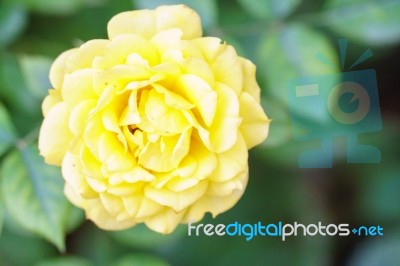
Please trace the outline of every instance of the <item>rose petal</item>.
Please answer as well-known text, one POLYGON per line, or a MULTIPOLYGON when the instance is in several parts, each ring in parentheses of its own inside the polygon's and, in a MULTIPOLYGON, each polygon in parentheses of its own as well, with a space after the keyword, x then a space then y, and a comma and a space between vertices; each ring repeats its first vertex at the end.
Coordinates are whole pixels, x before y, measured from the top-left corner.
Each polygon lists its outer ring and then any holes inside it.
POLYGON ((74 72, 70 74, 65 75, 65 76, 61 91, 64 102, 73 107, 79 103, 84 100, 91 99, 96 99, 97 95, 93 89, 93 77, 97 70, 89 69, 82 69, 74 72))
POLYGON ((196 201, 203 196, 207 189, 208 181, 201 181, 195 186, 183 191, 179 192, 170 191, 166 189, 157 189, 151 186, 146 186, 145 190, 145 196, 153 200, 161 205, 166 206, 173 208, 177 212, 181 211, 196 201))
POLYGON ((235 93, 228 87, 221 83, 216 83, 215 90, 218 94, 218 98, 216 106, 215 118, 209 130, 210 135, 210 139, 214 152, 219 153, 229 150, 237 141, 238 135, 238 129, 240 125, 242 119, 239 115, 239 104, 238 99, 235 93))
POLYGON ((191 39, 201 37, 202 33, 201 20, 198 14, 194 10, 190 8, 185 5, 172 5, 170 6, 161 6, 155 9, 156 15, 156 31, 158 32, 173 28, 178 28, 182 30, 183 34, 182 39, 191 39))
POLYGON ((182 29, 184 39, 190 39, 200 37, 202 33, 200 18, 196 12, 184 5, 175 5, 171 6, 161 6, 154 10, 155 12, 151 10, 139 10, 120 13, 113 17, 108 24, 108 35, 111 40, 116 36, 126 33, 134 33, 142 36, 145 38, 149 39, 157 33, 168 29, 177 28, 182 29))
POLYGON ((214 182, 225 182, 246 171, 247 167, 248 154, 246 145, 242 137, 239 137, 237 142, 232 148, 225 152, 216 154, 217 162, 215 171, 207 179, 214 182))
POLYGON ((61 88, 64 79, 64 75, 68 73, 67 71, 66 60, 72 55, 77 52, 78 48, 74 48, 66 51, 60 54, 53 63, 50 69, 49 77, 52 87, 58 89, 56 88, 61 88))
POLYGON ((193 41, 202 52, 204 58, 210 65, 220 53, 221 51, 224 47, 222 43, 221 39, 214 37, 204 37, 193 40, 193 41))
POLYGON ((49 110, 44 120, 40 130, 39 139, 39 147, 40 153, 45 159, 46 163, 56 165, 61 165, 64 156, 69 148, 69 144, 73 136, 68 127, 68 121, 69 111, 65 103, 61 101, 61 103, 56 104, 53 108, 49 110))
POLYGON ((190 138, 191 132, 190 127, 181 134, 182 135, 170 136, 171 137, 164 136, 154 143, 150 142, 147 143, 139 155, 139 164, 148 169, 153 171, 162 172, 168 172, 176 169, 189 150, 190 144, 190 138))
POLYGON ((217 56, 211 64, 211 68, 213 71, 215 76, 215 80, 219 82, 223 83, 234 90, 237 95, 241 92, 243 85, 243 74, 241 66, 238 55, 237 55, 235 50, 232 46, 228 45, 223 45, 217 56))
POLYGON ((156 15, 154 11, 150 10, 136 10, 134 11, 129 11, 120 13, 111 18, 111 19, 108 23, 107 29, 109 38, 112 39, 122 34, 133 33, 141 36, 148 39, 155 34, 156 30, 156 25, 155 21, 156 19, 156 15))
POLYGON ((103 205, 101 199, 94 199, 86 201, 85 206, 86 214, 88 219, 92 220, 99 228, 106 230, 121 230, 129 228, 135 225, 136 221, 133 219, 128 219, 120 221, 115 219, 115 217, 110 215, 103 205))
POLYGON ((176 192, 180 192, 198 184, 201 180, 208 179, 210 175, 214 172, 217 166, 217 160, 216 155, 205 148, 201 142, 196 141, 192 140, 191 148, 189 152, 190 156, 187 156, 178 169, 174 172, 177 174, 166 183, 166 189, 176 192), (187 167, 189 171, 185 171, 187 167))
POLYGON ((103 40, 98 39, 94 40, 91 40, 83 44, 73 53, 67 58, 66 62, 67 68, 69 73, 81 69, 90 68, 94 66, 95 59, 103 55, 104 53, 105 47, 109 44, 110 40, 103 40))
MULTIPOLYGON (((136 34, 121 34, 112 39, 107 45, 104 49, 104 55, 96 60, 93 67, 104 69, 110 68, 116 65, 119 65, 127 63, 132 63, 131 56, 133 54, 138 54, 144 60, 146 60, 149 65, 153 65, 157 64, 159 60, 157 51, 155 47, 147 40, 141 36, 136 34)), ((139 66, 146 67, 147 64, 140 63, 134 65, 139 66)))
POLYGON ((190 125, 181 111, 175 108, 169 106, 165 104, 165 100, 163 95, 158 93, 154 90, 151 90, 148 96, 148 98, 145 104, 145 114, 149 122, 153 124, 154 128, 156 128, 158 133, 164 135, 169 135, 181 133, 181 132, 190 125))
POLYGON ((244 193, 244 188, 246 187, 248 178, 248 171, 239 175, 237 179, 241 184, 242 189, 233 189, 229 185, 232 181, 228 182, 228 189, 231 193, 227 195, 221 196, 210 195, 206 195, 197 201, 187 209, 185 216, 181 220, 185 223, 198 221, 203 218, 203 217, 206 212, 210 212, 214 218, 219 214, 224 212, 233 207, 238 201, 244 193))
POLYGON ((184 211, 177 213, 173 210, 169 208, 164 208, 164 210, 162 211, 157 212, 155 215, 150 217, 145 220, 145 224, 152 230, 163 234, 168 234, 175 230, 175 229, 181 221, 185 214, 185 211, 184 211))
POLYGON ((68 126, 71 132, 76 136, 80 135, 83 132, 86 125, 88 116, 90 112, 96 105, 96 101, 92 99, 93 100, 85 100, 80 103, 73 108, 70 114, 68 126))
POLYGON ((205 125, 209 126, 213 122, 217 105, 217 93, 211 88, 209 84, 199 77, 195 75, 191 74, 186 74, 180 76, 178 80, 178 92, 191 102, 195 104, 201 116, 204 121, 205 125))
MULTIPOLYGON (((70 190, 71 188, 77 196, 75 197, 83 198, 81 197, 88 198, 94 198, 98 196, 97 192, 92 189, 88 184, 85 177, 81 174, 81 166, 77 157, 71 153, 67 152, 63 159, 62 166, 62 174, 64 179, 68 185, 70 190)), ((78 200, 82 202, 82 199, 78 200)))
POLYGON ((126 196, 122 198, 122 199, 125 209, 130 216, 135 218, 136 219, 142 219, 146 217, 154 215, 163 209, 164 207, 160 205, 152 200, 145 197, 142 192, 141 192, 134 195, 126 196))
POLYGON ((115 134, 110 132, 104 131, 106 132, 102 133, 99 139, 98 147, 99 157, 100 161, 106 165, 108 170, 112 172, 117 171, 126 171, 131 169, 135 166, 136 160, 132 156, 132 155, 125 151, 123 146, 118 140, 115 134))
POLYGON ((239 61, 241 65, 243 73, 243 91, 249 93, 255 100, 258 104, 260 101, 260 88, 256 80, 256 67, 251 61, 244 58, 239 57, 239 61))
POLYGON ((212 87, 214 86, 215 79, 214 74, 212 70, 207 62, 201 58, 195 57, 190 57, 184 61, 183 66, 187 73, 190 73, 195 75, 199 77, 205 81, 212 87))
POLYGON ((182 30, 177 28, 172 28, 174 29, 170 29, 163 31, 159 32, 151 38, 150 43, 154 44, 158 49, 158 50, 161 54, 162 52, 168 49, 174 49, 179 48, 181 41, 182 33, 183 35, 182 30))
POLYGON ((61 90, 59 89, 53 89, 49 90, 49 95, 46 96, 42 104, 42 112, 45 117, 51 108, 52 109, 54 106, 62 101, 61 90))
POLYGON ((117 216, 125 210, 123 203, 120 197, 115 196, 108 193, 102 193, 101 192, 100 197, 101 202, 106 210, 110 215, 115 217, 117 216))
POLYGON ((270 121, 264 112, 260 104, 247 92, 243 92, 240 96, 240 116, 244 119, 240 127, 240 131, 246 143, 248 149, 253 147, 265 140, 268 134, 269 130, 269 125, 270 121))
POLYGON ((97 73, 94 78, 94 82, 93 86, 95 91, 97 95, 101 95, 105 90, 111 86, 113 87, 114 93, 118 92, 123 91, 129 82, 140 80, 149 79, 151 74, 145 67, 141 66, 120 65, 116 65, 111 68, 97 73))

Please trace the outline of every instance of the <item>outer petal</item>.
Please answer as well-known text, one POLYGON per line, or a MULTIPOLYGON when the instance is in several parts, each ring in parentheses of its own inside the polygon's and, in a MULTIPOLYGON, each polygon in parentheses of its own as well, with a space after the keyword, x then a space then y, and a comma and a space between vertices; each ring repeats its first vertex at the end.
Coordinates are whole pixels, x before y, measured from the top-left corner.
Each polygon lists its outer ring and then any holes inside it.
POLYGON ((98 197, 98 195, 88 184, 85 179, 85 178, 81 172, 81 166, 77 157, 71 153, 67 152, 63 159, 62 166, 62 173, 63 177, 66 182, 66 186, 68 186, 68 190, 70 190, 71 196, 73 200, 72 201, 75 205, 80 206, 79 202, 83 202, 83 198, 91 198, 98 197))
POLYGON ((257 83, 256 78, 256 66, 250 61, 244 58, 239 57, 239 62, 241 63, 243 74, 243 91, 249 93, 259 104, 260 100, 260 88, 257 83))
POLYGON ((100 199, 95 199, 91 200, 86 200, 84 208, 86 211, 87 218, 91 220, 99 227, 106 230, 121 230, 129 228, 136 224, 135 220, 125 220, 119 221, 114 217, 109 214, 103 205, 100 199))
POLYGON ((96 71, 92 69, 84 69, 78 70, 70 74, 64 76, 64 81, 62 85, 61 95, 66 104, 72 107, 78 104, 84 100, 92 98, 96 98, 96 95, 93 89, 93 77, 96 71))
POLYGON ((225 47, 221 44, 222 40, 216 37, 203 37, 193 40, 193 41, 202 52, 204 57, 207 62, 212 63, 215 59, 221 52, 221 50, 225 47))
POLYGON ((237 142, 238 134, 238 129, 241 122, 241 119, 239 115, 239 104, 238 99, 234 92, 228 87, 221 83, 216 83, 215 89, 218 93, 217 108, 214 121, 209 130, 210 132, 210 138, 214 151, 218 153, 223 152, 228 150, 237 142))
POLYGON ((42 104, 42 112, 45 117, 51 108, 52 109, 54 106, 62 101, 61 90, 57 89, 52 89, 50 90, 49 91, 49 95, 45 97, 45 98, 42 104))
POLYGON ((62 84, 64 79, 64 75, 66 74, 67 70, 66 60, 78 50, 79 49, 75 48, 66 51, 59 55, 53 63, 51 67, 49 77, 51 84, 54 88, 60 88, 62 84))
POLYGON ((183 32, 182 39, 190 39, 200 37, 202 33, 200 18, 196 12, 184 5, 175 5, 171 6, 161 6, 154 10, 143 10, 123 12, 113 17, 108 24, 108 34, 110 39, 111 39, 118 35, 126 33, 133 33, 138 34, 148 39, 149 39, 157 33, 164 30, 175 28, 180 28, 183 32))
POLYGON ((214 72, 216 81, 220 82, 225 84, 231 88, 235 91, 238 96, 242 90, 243 84, 243 74, 238 55, 233 47, 229 45, 222 45, 221 49, 218 51, 220 52, 213 62, 212 61, 211 67, 214 72))
POLYGON ((163 210, 164 207, 153 201, 144 196, 141 192, 131 196, 127 196, 122 198, 124 206, 128 214, 135 218, 136 219, 142 219, 149 216, 152 216, 159 212, 163 210))
POLYGON ((72 138, 72 134, 68 128, 68 124, 69 110, 64 102, 59 103, 50 110, 44 120, 42 126, 40 130, 39 141, 39 146, 40 154, 44 157, 46 162, 50 164, 57 165, 61 165, 64 156, 69 148, 69 144, 72 138))
POLYGON ((229 150, 225 152, 217 154, 216 155, 218 161, 217 166, 215 170, 207 179, 214 182, 224 182, 232 179, 236 176, 247 171, 247 167, 248 153, 246 145, 242 137, 239 137, 235 145, 229 150))
POLYGON ((158 61, 158 56, 157 51, 153 45, 147 40, 142 36, 135 34, 119 34, 109 42, 105 48, 104 53, 104 58, 98 59, 94 65, 99 68, 111 68, 119 64, 125 64, 129 62, 130 55, 135 55, 136 59, 140 56, 143 60, 147 60, 150 65, 155 65, 158 61))
POLYGON ((230 189, 231 193, 229 195, 219 196, 211 195, 207 195, 200 199, 191 206, 188 209, 185 215, 182 219, 181 223, 186 223, 192 221, 198 221, 203 218, 204 214, 207 212, 211 212, 213 217, 214 217, 221 213, 226 211, 231 208, 236 204, 243 194, 247 184, 248 176, 248 171, 246 171, 238 175, 236 181, 241 184, 241 189, 230 189))
POLYGON ((244 119, 240 127, 240 131, 245 141, 248 148, 249 149, 255 146, 265 140, 268 134, 269 130, 269 125, 270 121, 264 112, 260 104, 247 92, 243 92, 240 96, 240 116, 244 119))
POLYGON ((72 72, 79 69, 89 68, 93 66, 94 59, 99 56, 103 55, 106 45, 108 46, 109 40, 97 39, 95 40, 91 40, 83 44, 72 54, 68 58, 66 61, 68 72, 72 72))
POLYGON ((169 208, 165 208, 165 210, 158 213, 152 217, 146 219, 145 224, 151 229, 157 232, 165 234, 171 233, 177 226, 181 221, 185 214, 185 211, 180 212, 178 213, 173 210, 169 208))
POLYGON ((185 5, 177 5, 173 6, 161 6, 156 9, 156 19, 157 17, 156 26, 157 32, 173 28, 180 28, 183 32, 182 39, 191 39, 201 37, 202 33, 201 20, 198 14, 193 10, 185 5))
POLYGON ((109 38, 112 39, 119 35, 128 33, 132 33, 140 35, 145 38, 150 39, 156 32, 156 16, 154 11, 150 10, 137 10, 133 11, 129 11, 120 13, 114 16, 108 23, 107 29, 109 38))
POLYGON ((151 186, 146 187, 145 191, 145 195, 150 199, 160 204, 160 205, 167 206, 173 208, 177 212, 181 211, 196 201, 203 196, 206 191, 207 187, 207 181, 201 181, 195 186, 183 191, 179 192, 170 191, 164 188, 160 189, 157 189, 151 186))

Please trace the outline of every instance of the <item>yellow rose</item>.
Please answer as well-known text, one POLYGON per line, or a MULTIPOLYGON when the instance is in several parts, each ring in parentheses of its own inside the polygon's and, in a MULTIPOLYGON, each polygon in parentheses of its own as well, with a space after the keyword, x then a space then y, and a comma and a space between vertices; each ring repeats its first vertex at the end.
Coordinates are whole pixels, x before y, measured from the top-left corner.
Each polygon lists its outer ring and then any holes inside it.
POLYGON ((39 148, 47 163, 61 166, 65 184, 65 194, 71 202, 85 210, 87 217, 103 229, 114 230, 124 229, 142 222, 156 232, 171 233, 179 223, 201 220, 206 212, 211 212, 214 216, 231 208, 243 194, 248 180, 248 150, 263 141, 268 134, 269 120, 260 105, 260 89, 255 79, 255 67, 250 61, 238 56, 233 47, 214 37, 202 37, 201 23, 198 14, 184 5, 162 6, 154 10, 129 11, 114 16, 108 24, 109 39, 88 41, 79 47, 62 53, 54 62, 50 71, 50 80, 53 88, 42 104, 44 118, 39 137, 39 148))

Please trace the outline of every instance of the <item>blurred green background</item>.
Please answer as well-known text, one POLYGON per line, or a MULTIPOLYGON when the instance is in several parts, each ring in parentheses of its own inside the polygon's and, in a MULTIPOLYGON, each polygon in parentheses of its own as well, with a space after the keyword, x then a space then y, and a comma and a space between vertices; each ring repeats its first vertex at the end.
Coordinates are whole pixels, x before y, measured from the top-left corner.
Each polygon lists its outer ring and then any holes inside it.
POLYGON ((74 265, 110 265, 114 266, 135 265, 308 265, 322 266, 349 265, 363 266, 400 265, 400 142, 399 117, 400 5, 400 0, 203 0, 196 1, 148 0, 0 0, 0 245, 0 265, 74 265), (256 237, 249 242, 243 237, 188 237, 187 226, 183 225, 172 235, 164 236, 151 232, 143 226, 120 232, 102 231, 84 219, 83 213, 70 205, 62 194, 63 183, 59 169, 45 165, 36 148, 38 132, 42 118, 40 105, 49 88, 48 73, 51 62, 60 52, 94 38, 106 38, 106 21, 119 12, 134 9, 149 8, 172 3, 184 3, 198 11, 202 18, 205 35, 217 36, 235 46, 239 54, 252 60, 257 66, 257 78, 262 90, 262 104, 272 122, 268 140, 250 152, 250 176, 248 188, 239 203, 232 209, 213 220, 208 214, 202 223, 269 223, 281 221, 289 223, 348 223, 352 226, 379 225, 384 228, 384 237, 322 237, 291 237, 285 242, 273 237, 256 237), (382 152, 382 161, 378 164, 346 164, 346 141, 344 137, 335 138, 334 165, 328 169, 299 169, 296 156, 310 144, 291 140, 286 88, 290 79, 345 71, 369 47, 375 55, 352 70, 376 69, 384 130, 361 135, 361 142, 376 145, 382 152), (341 69, 337 41, 344 38, 349 40, 346 66, 341 69), (317 52, 328 58, 333 64, 327 65, 315 58, 317 52))

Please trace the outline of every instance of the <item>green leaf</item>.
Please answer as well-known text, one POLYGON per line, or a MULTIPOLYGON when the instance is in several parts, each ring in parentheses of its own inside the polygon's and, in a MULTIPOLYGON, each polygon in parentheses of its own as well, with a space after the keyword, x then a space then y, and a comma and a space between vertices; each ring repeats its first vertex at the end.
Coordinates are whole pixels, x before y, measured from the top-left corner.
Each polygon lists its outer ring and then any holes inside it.
POLYGON ((15 126, 21 135, 24 135, 31 131, 37 124, 42 117, 41 115, 40 102, 42 101, 34 97, 30 91, 25 81, 25 78, 18 60, 15 56, 9 53, 0 53, 0 98, 9 111, 15 126))
POLYGON ((122 258, 115 263, 112 264, 112 266, 168 266, 169 264, 161 259, 152 255, 144 254, 135 254, 133 255, 128 255, 122 258))
POLYGON ((398 265, 400 258, 400 245, 399 234, 398 230, 391 230, 388 236, 385 235, 384 238, 375 239, 371 239, 366 241, 360 241, 360 245, 356 246, 355 251, 351 257, 348 265, 357 266, 365 266, 388 265, 398 265))
POLYGON ((78 227, 82 225, 82 224, 86 219, 85 220, 85 215, 83 210, 71 205, 71 208, 69 214, 67 218, 66 225, 66 232, 71 232, 78 228, 78 227))
POLYGON ((268 139, 260 145, 267 147, 271 146, 276 147, 283 144, 288 142, 291 138, 290 133, 290 123, 289 114, 287 108, 281 103, 283 102, 275 101, 266 98, 262 98, 261 103, 268 117, 272 119, 269 130, 268 139))
POLYGON ((16 130, 15 130, 8 113, 5 107, 0 103, 0 156, 4 154, 7 150, 11 146, 15 143, 16 137, 16 130))
POLYGON ((0 48, 4 47, 12 43, 20 34, 24 28, 26 24, 27 20, 27 15, 24 9, 21 5, 9 4, 2 4, 0 7, 0 48))
POLYGON ((258 49, 257 63, 260 76, 264 78, 268 88, 267 93, 285 103, 287 102, 287 92, 288 82, 293 79, 307 77, 336 73, 340 71, 338 64, 338 58, 336 53, 327 38, 320 33, 302 24, 293 23, 288 25, 265 32, 258 49), (323 55, 331 64, 316 59, 318 54, 323 55))
POLYGON ((1 238, 2 228, 3 230, 4 216, 4 209, 3 204, 0 196, 0 236, 1 238))
POLYGON ((139 224, 134 227, 130 229, 121 231, 109 232, 109 235, 115 240, 121 244, 127 246, 135 248, 153 248, 157 246, 165 245, 178 240, 185 235, 186 231, 185 226, 179 226, 172 234, 166 235, 162 235, 153 231, 152 231, 142 224, 139 224))
POLYGON ((91 261, 93 265, 100 266, 108 266, 112 264, 117 258, 121 258, 128 250, 114 241, 109 236, 105 231, 100 229, 90 222, 87 222, 78 230, 74 233, 70 243, 68 251, 73 254, 76 254, 82 257, 84 257, 91 261))
POLYGON ((84 6, 84 1, 78 0, 23 0, 24 4, 31 10, 42 14, 55 15, 66 15, 71 14, 77 11, 82 7, 84 6))
POLYGON ((66 222, 72 207, 68 202, 63 193, 63 180, 60 174, 60 169, 52 166, 46 165, 40 156, 35 145, 31 145, 22 148, 9 154, 4 161, 1 170, 1 190, 7 211, 14 220, 27 230, 36 233, 40 235, 57 246, 59 250, 64 250, 64 241, 66 226, 66 222))
POLYGON ((326 11, 323 15, 320 20, 323 21, 335 31, 339 34, 369 45, 385 45, 394 44, 400 41, 400 1, 396 0, 355 0, 351 1, 343 0, 331 0, 327 2, 326 11))
POLYGON ((6 223, 0 239, 0 265, 8 265, 12 266, 17 265, 33 265, 39 261, 43 260, 48 257, 52 257, 58 254, 56 248, 46 241, 43 240, 36 237, 24 235, 19 232, 15 232, 11 230, 7 227, 6 223))
POLYGON ((49 79, 49 73, 52 62, 53 61, 49 58, 41 56, 29 56, 25 55, 19 57, 19 61, 21 66, 22 73, 25 78, 26 85, 31 94, 39 100, 41 100, 47 95, 48 91, 51 87, 49 79))
POLYGON ((9 53, 0 54, 0 96, 8 106, 16 109, 20 109, 25 112, 31 112, 35 108, 30 95, 28 93, 26 85, 24 81, 24 77, 19 64, 16 57, 9 53))
POLYGON ((258 18, 265 19, 272 19, 283 18, 289 15, 299 4, 302 0, 237 0, 243 7, 247 11, 254 16, 258 18))
POLYGON ((200 1, 184 0, 133 0, 137 8, 142 9, 152 9, 162 5, 185 4, 191 8, 197 11, 201 17, 202 25, 207 28, 216 24, 218 14, 217 5, 215 0, 204 0, 200 1))
POLYGON ((87 260, 86 259, 74 256, 68 256, 66 257, 61 257, 48 259, 40 262, 35 265, 36 266, 89 266, 94 265, 87 260))
MULTIPOLYGON (((380 167, 363 167, 358 181, 363 185, 358 187, 358 196, 356 200, 357 207, 356 208, 358 216, 365 220, 378 222, 385 221, 394 221, 400 219, 400 214, 398 211, 400 208, 400 178, 399 180, 400 167, 395 160, 389 161, 389 157, 396 157, 392 155, 393 156, 387 156, 388 159, 383 162, 380 167)), ((386 140, 390 143, 396 143, 397 139, 391 138, 386 140)), ((385 154, 389 155, 388 150, 384 148, 385 154)), ((371 144, 371 141, 366 143, 371 144)))

